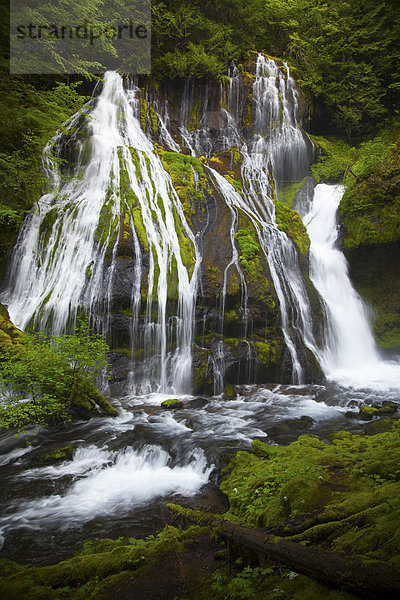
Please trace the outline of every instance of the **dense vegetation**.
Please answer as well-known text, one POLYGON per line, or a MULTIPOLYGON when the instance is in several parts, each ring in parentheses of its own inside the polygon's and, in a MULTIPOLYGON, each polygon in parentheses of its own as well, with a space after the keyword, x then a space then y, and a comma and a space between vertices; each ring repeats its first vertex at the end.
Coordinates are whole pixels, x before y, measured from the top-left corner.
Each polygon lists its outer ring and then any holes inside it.
POLYGON ((0 409, 0 427, 11 428, 20 432, 26 428, 51 423, 70 420, 71 411, 86 414, 96 413, 98 407, 110 414, 116 414, 115 410, 93 385, 95 381, 107 367, 106 353, 108 349, 103 336, 91 332, 86 321, 80 321, 74 335, 53 336, 49 340, 41 334, 25 334, 15 328, 9 320, 6 309, 0 304, 0 391, 2 398, 0 409))
POLYGON ((347 0, 343 3, 332 0, 248 0, 190 1, 166 0, 153 3, 153 74, 158 77, 193 77, 216 76, 225 74, 230 61, 245 62, 251 52, 261 51, 287 59, 297 68, 298 75, 315 109, 321 104, 330 121, 347 134, 360 133, 367 124, 371 126, 390 112, 399 98, 400 86, 398 41, 400 32, 400 15, 395 1, 379 0, 347 0))

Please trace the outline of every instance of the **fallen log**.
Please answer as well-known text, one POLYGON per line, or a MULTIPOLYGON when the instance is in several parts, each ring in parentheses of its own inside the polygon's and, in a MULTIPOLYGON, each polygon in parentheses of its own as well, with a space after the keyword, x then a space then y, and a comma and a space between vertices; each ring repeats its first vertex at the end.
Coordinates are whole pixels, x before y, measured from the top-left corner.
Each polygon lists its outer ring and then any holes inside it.
POLYGON ((198 523, 210 525, 216 533, 235 545, 248 548, 260 555, 288 566, 294 571, 320 581, 362 596, 363 598, 396 599, 400 598, 400 571, 385 562, 357 556, 345 556, 316 547, 310 547, 279 537, 268 535, 259 530, 253 529, 220 519, 213 515, 206 514, 171 504, 167 506, 185 518, 198 523))

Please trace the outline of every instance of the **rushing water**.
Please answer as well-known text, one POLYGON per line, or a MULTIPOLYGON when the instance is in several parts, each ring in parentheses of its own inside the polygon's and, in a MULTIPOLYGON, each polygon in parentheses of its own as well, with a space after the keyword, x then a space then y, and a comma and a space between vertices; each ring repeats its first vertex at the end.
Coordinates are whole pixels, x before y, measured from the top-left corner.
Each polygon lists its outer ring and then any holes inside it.
POLYGON ((387 389, 400 387, 400 363, 393 361, 384 361, 380 356, 373 337, 366 307, 350 281, 346 259, 337 244, 339 234, 337 216, 338 207, 345 187, 321 184, 316 186, 313 200, 308 212, 303 218, 311 240, 310 257, 310 276, 323 301, 325 308, 325 336, 323 348, 318 352, 320 363, 327 377, 340 382, 344 382, 351 386, 387 389))
POLYGON ((65 141, 61 134, 57 135, 46 152, 47 168, 53 189, 43 196, 22 228, 15 248, 6 286, 1 299, 8 307, 11 320, 23 330, 28 326, 58 334, 75 324, 78 312, 83 309, 105 335, 109 335, 111 306, 115 285, 114 281, 121 220, 132 233, 134 243, 135 263, 132 292, 133 329, 131 333, 132 344, 141 340, 144 351, 141 368, 145 365, 146 376, 138 382, 139 392, 156 389, 183 392, 190 390, 191 372, 191 345, 197 284, 197 273, 201 261, 194 236, 186 221, 181 203, 159 158, 153 151, 153 146, 144 133, 136 116, 136 101, 123 87, 122 78, 116 73, 106 73, 102 90, 86 124, 85 139, 81 142, 75 130, 81 115, 77 115, 68 126, 69 143, 76 147, 76 164, 68 176, 60 177, 59 164, 65 141), (176 273, 178 298, 174 329, 168 326, 167 301, 168 277, 172 268, 176 273), (190 276, 181 255, 177 221, 193 250, 194 267, 190 276), (143 281, 142 254, 138 239, 140 228, 150 251, 147 284, 143 281), (143 326, 139 329, 137 320, 143 289, 148 297, 143 326), (168 353, 167 347, 174 340, 176 352, 168 353))
POLYGON ((224 510, 225 505, 216 488, 219 470, 236 449, 250 449, 251 440, 257 437, 270 443, 286 443, 305 433, 327 436, 333 430, 363 427, 359 420, 346 418, 346 412, 364 402, 380 403, 384 400, 397 400, 398 392, 380 394, 368 389, 353 391, 337 386, 241 386, 234 400, 181 396, 183 408, 172 411, 163 410, 159 404, 166 396, 155 394, 139 397, 126 397, 115 403, 119 412, 118 418, 100 417, 39 433, 28 446, 23 438, 13 438, 11 434, 3 433, 0 438, 0 474, 2 478, 0 528, 4 542, 3 555, 30 562, 48 563, 69 556, 87 538, 149 535, 169 521, 165 503, 171 501, 213 511, 224 510), (73 451, 73 458, 45 463, 42 458, 47 452, 71 444, 73 451), (306 422, 299 419, 305 414, 314 420, 306 422))

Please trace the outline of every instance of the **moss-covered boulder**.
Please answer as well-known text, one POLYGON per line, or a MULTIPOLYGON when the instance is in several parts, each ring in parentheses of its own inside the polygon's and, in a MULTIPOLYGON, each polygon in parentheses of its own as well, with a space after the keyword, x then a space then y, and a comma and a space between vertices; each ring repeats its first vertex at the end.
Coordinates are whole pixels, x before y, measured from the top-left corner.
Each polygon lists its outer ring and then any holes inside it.
POLYGON ((161 402, 161 406, 165 409, 176 409, 183 408, 183 403, 181 400, 175 399, 167 399, 161 402))

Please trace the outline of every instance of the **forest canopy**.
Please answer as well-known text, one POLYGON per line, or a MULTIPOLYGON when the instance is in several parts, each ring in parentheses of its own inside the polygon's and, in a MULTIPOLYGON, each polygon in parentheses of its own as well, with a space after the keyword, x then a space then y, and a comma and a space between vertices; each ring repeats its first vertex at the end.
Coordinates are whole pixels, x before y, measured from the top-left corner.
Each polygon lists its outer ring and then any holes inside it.
MULTIPOLYGON (((397 0, 250 0, 153 0, 151 30, 152 77, 158 79, 219 77, 227 74, 230 63, 245 64, 256 51, 285 59, 293 66, 312 107, 329 116, 330 123, 349 136, 359 134, 394 112, 400 97, 400 14, 397 0)), ((132 72, 133 56, 124 51, 119 60, 120 71, 132 72)), ((116 14, 127 12, 132 4, 125 0, 117 0, 116 14)), ((90 15, 98 4, 98 0, 85 0, 84 13, 90 15)), ((75 58, 76 68, 84 75, 87 64, 75 58)), ((2 19, 3 39, 7 39, 7 19, 2 19)), ((116 51, 109 42, 109 53, 116 51)))
POLYGON ((310 101, 323 104, 337 127, 348 133, 359 133, 362 127, 384 117, 395 108, 400 93, 400 17, 398 3, 394 0, 278 0, 195 0, 191 1, 166 0, 153 2, 152 39, 152 76, 175 78, 185 76, 193 77, 216 76, 226 74, 229 63, 246 61, 254 50, 287 59, 297 70, 297 74, 310 101))

